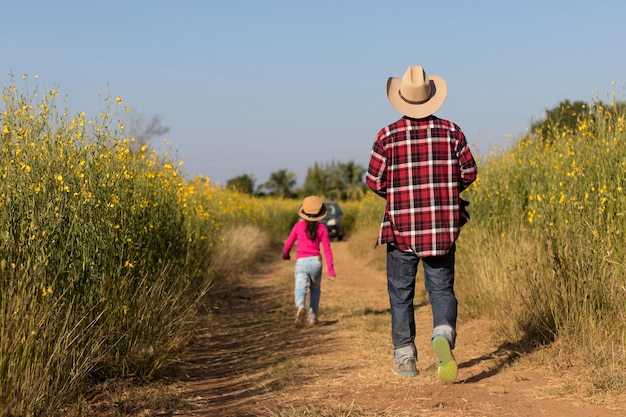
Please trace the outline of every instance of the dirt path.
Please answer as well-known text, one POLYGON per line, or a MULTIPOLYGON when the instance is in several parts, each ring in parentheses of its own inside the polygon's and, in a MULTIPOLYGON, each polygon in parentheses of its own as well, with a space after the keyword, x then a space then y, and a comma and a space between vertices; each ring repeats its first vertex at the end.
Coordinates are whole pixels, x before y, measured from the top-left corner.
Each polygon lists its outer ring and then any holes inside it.
POLYGON ((554 416, 626 416, 618 402, 595 404, 580 398, 559 398, 563 382, 544 369, 517 363, 512 352, 499 349, 489 334, 489 323, 482 321, 463 321, 461 307, 458 345, 455 353, 459 366, 459 378, 454 385, 443 385, 437 380, 435 358, 429 343, 431 324, 430 308, 427 304, 418 306, 416 314, 419 376, 412 378, 399 377, 392 372, 392 350, 389 333, 390 321, 384 274, 369 267, 349 253, 347 242, 332 242, 338 276, 337 282, 323 281, 319 326, 297 330, 293 325, 292 288, 294 263, 277 260, 264 267, 262 273, 244 278, 235 296, 222 300, 204 329, 200 329, 188 353, 189 360, 182 370, 182 380, 178 385, 179 405, 163 415, 200 416, 554 416))

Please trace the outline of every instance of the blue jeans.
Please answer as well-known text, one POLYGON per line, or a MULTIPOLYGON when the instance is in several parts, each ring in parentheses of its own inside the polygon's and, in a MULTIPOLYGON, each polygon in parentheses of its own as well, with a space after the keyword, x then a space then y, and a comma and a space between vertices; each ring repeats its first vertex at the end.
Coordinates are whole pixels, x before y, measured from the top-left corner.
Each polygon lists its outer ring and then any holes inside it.
MULTIPOLYGON (((394 348, 394 360, 400 363, 409 358, 417 360, 417 351, 414 344, 415 334, 414 301, 416 278, 420 258, 413 253, 400 251, 394 245, 387 245, 387 270, 388 292, 390 301, 392 324, 392 340, 394 348)), ((447 255, 421 258, 423 263, 425 287, 428 292, 432 311, 433 323, 432 337, 443 336, 447 339, 451 347, 454 348, 456 339, 457 301, 454 292, 455 245, 454 244, 447 255)))
POLYGON ((307 289, 310 293, 310 299, 308 313, 310 319, 316 319, 318 311, 321 293, 322 267, 322 260, 318 257, 315 256, 297 259, 295 265, 295 302, 296 310, 301 306, 306 308, 306 301, 307 289))

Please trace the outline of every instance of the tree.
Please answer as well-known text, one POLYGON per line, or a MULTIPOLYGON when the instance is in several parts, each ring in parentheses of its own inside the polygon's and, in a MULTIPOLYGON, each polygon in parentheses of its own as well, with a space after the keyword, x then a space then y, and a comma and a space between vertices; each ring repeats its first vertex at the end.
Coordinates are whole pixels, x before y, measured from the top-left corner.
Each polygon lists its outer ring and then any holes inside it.
POLYGON ((327 165, 328 182, 327 191, 327 198, 334 200, 341 200, 345 199, 346 195, 345 191, 346 189, 346 184, 342 167, 342 164, 334 161, 327 165))
POLYGON ((129 135, 135 139, 135 146, 138 148, 146 144, 152 139, 159 136, 163 136, 171 129, 162 125, 162 117, 159 115, 154 115, 149 121, 141 114, 136 115, 131 113, 127 123, 129 135))
POLYGON ((276 197, 291 198, 295 196, 293 189, 296 184, 296 175, 284 169, 271 173, 269 180, 261 186, 262 189, 267 190, 269 194, 276 197))
POLYGON ((323 168, 316 162, 313 167, 309 168, 303 185, 303 191, 305 195, 317 195, 322 197, 326 196, 327 192, 328 174, 327 169, 323 168))
POLYGON ((242 193, 253 195, 255 194, 255 190, 256 178, 251 175, 244 174, 234 178, 227 180, 227 188, 235 190, 242 193))
POLYGON ((365 185, 363 181, 363 176, 366 170, 362 166, 358 165, 353 161, 340 165, 346 187, 345 193, 347 198, 353 200, 359 200, 363 195, 365 185))
POLYGON ((309 195, 313 194, 318 195, 324 198, 336 200, 349 198, 350 199, 360 199, 364 185, 363 180, 363 176, 365 169, 351 161, 347 163, 338 163, 334 161, 321 167, 317 162, 312 168, 309 168, 303 187, 305 193, 309 195))
POLYGON ((538 134, 541 139, 546 140, 553 140, 555 131, 574 130, 578 127, 579 121, 581 117, 588 115, 589 111, 589 107, 584 101, 576 101, 573 103, 566 99, 553 108, 545 111, 545 116, 543 120, 531 123, 531 132, 538 134))

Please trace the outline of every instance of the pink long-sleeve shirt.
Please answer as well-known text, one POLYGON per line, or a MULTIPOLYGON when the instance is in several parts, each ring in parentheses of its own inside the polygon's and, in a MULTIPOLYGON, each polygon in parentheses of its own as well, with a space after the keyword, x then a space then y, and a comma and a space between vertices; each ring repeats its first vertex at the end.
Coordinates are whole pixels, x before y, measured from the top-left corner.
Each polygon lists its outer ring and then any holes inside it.
POLYGON ((317 236, 314 242, 310 240, 307 233, 307 222, 304 220, 299 220, 293 227, 288 238, 283 247, 283 257, 288 257, 291 249, 296 241, 298 241, 296 255, 296 259, 314 256, 321 256, 320 247, 320 243, 323 248, 325 260, 329 276, 334 277, 335 275, 332 252, 327 227, 323 224, 318 222, 317 236))

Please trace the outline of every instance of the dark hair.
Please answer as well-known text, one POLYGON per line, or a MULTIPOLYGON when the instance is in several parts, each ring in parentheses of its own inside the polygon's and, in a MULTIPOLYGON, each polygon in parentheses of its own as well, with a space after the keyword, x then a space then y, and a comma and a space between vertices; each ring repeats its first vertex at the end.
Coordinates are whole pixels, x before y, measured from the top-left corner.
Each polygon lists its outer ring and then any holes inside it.
POLYGON ((317 221, 307 221, 307 234, 311 241, 313 242, 315 241, 317 237, 318 223, 317 221))

